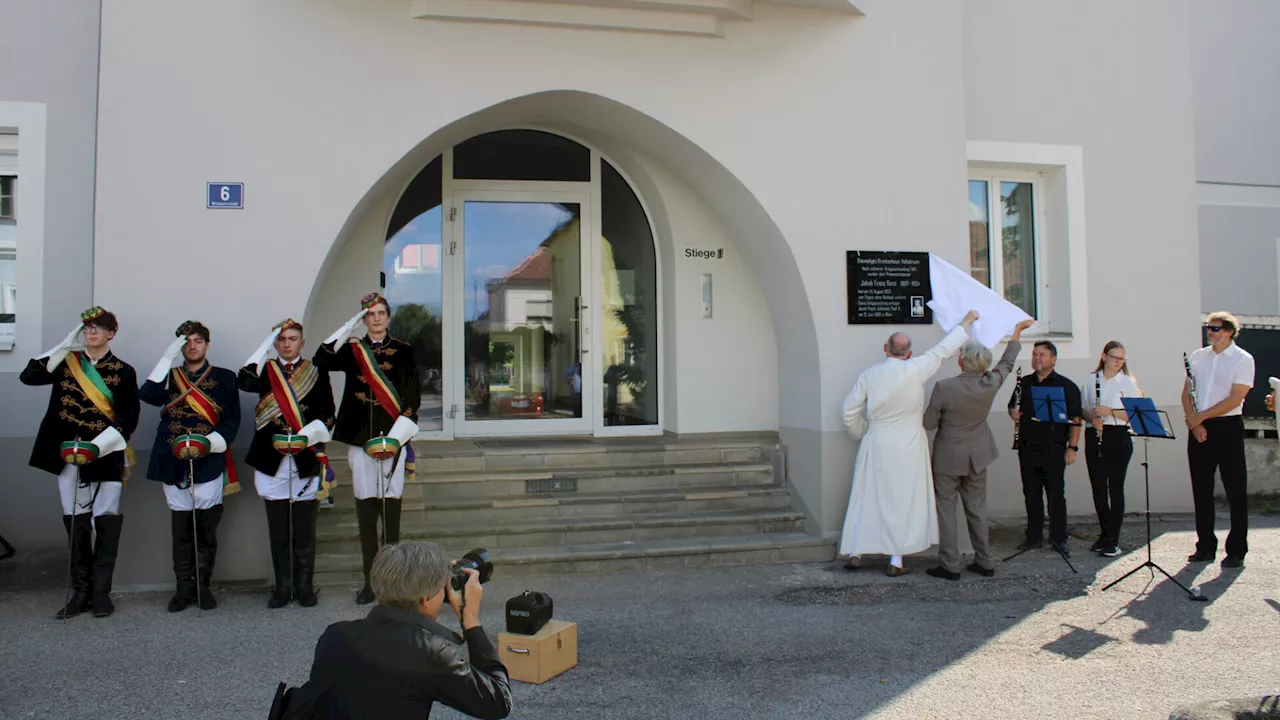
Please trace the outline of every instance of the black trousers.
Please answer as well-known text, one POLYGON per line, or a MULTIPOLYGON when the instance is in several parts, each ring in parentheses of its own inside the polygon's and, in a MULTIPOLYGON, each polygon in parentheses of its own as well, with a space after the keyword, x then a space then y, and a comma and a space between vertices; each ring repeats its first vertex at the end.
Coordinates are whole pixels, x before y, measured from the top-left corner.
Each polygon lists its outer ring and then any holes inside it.
POLYGON ((1242 559, 1247 552, 1248 515, 1247 510, 1247 468, 1245 459, 1243 422, 1240 415, 1208 419, 1203 423, 1208 436, 1202 444, 1192 436, 1188 437, 1188 460, 1190 469, 1198 539, 1196 552, 1216 553, 1217 539, 1214 533, 1215 516, 1214 503, 1215 471, 1220 472, 1231 516, 1231 529, 1226 542, 1226 553, 1242 559))
POLYGON ((1033 542, 1042 541, 1046 499, 1048 506, 1051 542, 1062 544, 1066 542, 1066 509, 1064 475, 1065 471, 1065 445, 1053 443, 1044 445, 1024 446, 1019 452, 1019 457, 1027 520, 1026 539, 1033 542))
POLYGON ((1102 432, 1102 452, 1100 457, 1098 450, 1098 432, 1091 427, 1086 432, 1085 457, 1092 490, 1093 498, 1102 536, 1114 540, 1118 540, 1125 509, 1124 486, 1128 468, 1133 452, 1133 443, 1126 427, 1107 425, 1102 432))

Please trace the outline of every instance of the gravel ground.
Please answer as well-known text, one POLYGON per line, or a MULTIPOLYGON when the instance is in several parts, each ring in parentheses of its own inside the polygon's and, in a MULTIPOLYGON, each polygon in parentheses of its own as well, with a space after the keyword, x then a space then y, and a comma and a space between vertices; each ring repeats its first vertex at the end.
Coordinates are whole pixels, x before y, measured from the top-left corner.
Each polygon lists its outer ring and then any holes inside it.
MULTIPOLYGON (((1185 583, 1199 585, 1210 602, 1191 602, 1175 585, 1144 570, 1106 593, 1100 588, 1145 559, 1145 549, 1107 560, 1084 550, 1092 539, 1084 525, 1073 542, 1078 576, 1048 550, 1028 553, 998 566, 997 578, 948 582, 927 577, 930 558, 909 558, 910 576, 888 579, 875 559, 855 573, 831 563, 586 576, 503 578, 500 572, 486 587, 486 627, 500 631, 502 601, 523 589, 544 589, 555 597, 557 617, 579 623, 579 666, 543 685, 516 684, 514 718, 954 718, 1163 718, 1182 702, 1280 692, 1280 517, 1252 517, 1251 548, 1244 571, 1223 571, 1216 565, 1185 566, 1195 538, 1185 517, 1156 522, 1155 560, 1185 583)), ((64 552, 20 549, 20 556, 0 563, 0 718, 264 718, 277 680, 305 681, 315 640, 329 622, 363 616, 348 590, 325 589, 318 608, 267 611, 262 589, 220 588, 221 607, 211 612, 165 613, 166 593, 117 593, 117 613, 107 620, 83 616, 64 623, 51 619, 61 593, 64 552)), ((1018 532, 1000 528, 992 533, 1003 556, 1010 553, 1018 532)), ((1141 522, 1130 522, 1125 547, 1140 547, 1141 522)), ((432 717, 461 717, 438 706, 432 717)))

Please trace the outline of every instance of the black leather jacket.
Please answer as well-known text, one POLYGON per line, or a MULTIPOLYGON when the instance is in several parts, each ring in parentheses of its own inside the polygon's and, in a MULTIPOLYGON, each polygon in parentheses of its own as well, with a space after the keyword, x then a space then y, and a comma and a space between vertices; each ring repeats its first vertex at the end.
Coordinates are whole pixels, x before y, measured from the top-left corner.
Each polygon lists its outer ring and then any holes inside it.
POLYGON ((439 701, 461 712, 479 718, 506 718, 513 709, 508 673, 481 627, 464 631, 470 658, 469 662, 460 645, 464 638, 424 616, 401 608, 379 605, 364 620, 340 622, 330 625, 318 641, 307 691, 318 692, 317 717, 335 719, 377 718, 383 720, 427 718, 433 703, 439 701))

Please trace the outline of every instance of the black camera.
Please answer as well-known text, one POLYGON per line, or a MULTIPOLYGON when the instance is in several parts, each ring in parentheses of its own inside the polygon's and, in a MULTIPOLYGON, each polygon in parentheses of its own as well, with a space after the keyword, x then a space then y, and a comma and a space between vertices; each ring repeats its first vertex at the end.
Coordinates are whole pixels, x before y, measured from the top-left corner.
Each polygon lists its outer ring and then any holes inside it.
POLYGON ((486 583, 492 575, 493 569, 487 550, 478 548, 467 553, 451 567, 450 585, 455 592, 461 592, 467 582, 468 578, 463 568, 475 569, 479 575, 480 584, 486 583))

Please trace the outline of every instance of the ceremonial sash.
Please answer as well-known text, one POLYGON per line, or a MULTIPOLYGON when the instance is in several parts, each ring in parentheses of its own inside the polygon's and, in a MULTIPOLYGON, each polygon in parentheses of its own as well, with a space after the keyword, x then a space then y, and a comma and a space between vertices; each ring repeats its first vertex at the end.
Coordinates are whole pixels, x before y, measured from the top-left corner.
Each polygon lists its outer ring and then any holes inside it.
POLYGON ((394 420, 402 415, 402 403, 397 390, 380 367, 369 348, 365 344, 358 341, 351 341, 352 348, 356 363, 367 383, 372 390, 379 404, 394 420))
MULTIPOLYGON (((214 428, 219 423, 221 408, 197 386, 212 372, 213 366, 208 363, 205 370, 194 383, 187 380, 185 373, 181 368, 172 368, 171 373, 173 387, 179 390, 179 395, 164 407, 164 412, 184 402, 195 412, 214 428)), ((240 487, 233 457, 227 456, 225 459, 226 471, 223 492, 224 496, 238 492, 240 487)))
POLYGON ((301 361, 289 377, 285 376, 283 369, 275 359, 267 361, 265 371, 270 387, 270 394, 263 396, 257 406, 255 416, 255 429, 261 430, 278 417, 283 417, 284 421, 293 433, 298 432, 305 424, 299 400, 308 394, 319 378, 319 370, 309 361, 301 361))
MULTIPOLYGON (((71 362, 67 362, 67 366, 83 393, 93 404, 102 413, 113 423, 117 420, 114 408, 114 395, 101 376, 96 367, 86 354, 73 350, 71 362)), ((127 444, 124 452, 125 462, 122 480, 127 480, 136 461, 136 456, 131 446, 127 444)))

